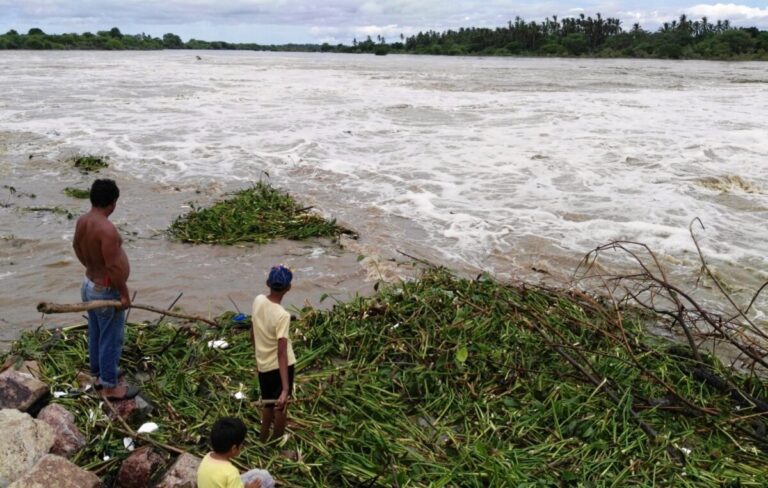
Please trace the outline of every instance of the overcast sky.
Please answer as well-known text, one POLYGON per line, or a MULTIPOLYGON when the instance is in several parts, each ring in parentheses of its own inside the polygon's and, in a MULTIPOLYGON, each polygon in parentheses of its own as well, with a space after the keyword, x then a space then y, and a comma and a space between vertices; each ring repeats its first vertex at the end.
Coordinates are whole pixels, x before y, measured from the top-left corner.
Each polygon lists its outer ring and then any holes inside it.
POLYGON ((734 25, 753 26, 768 30, 768 1, 741 1, 737 3, 701 3, 672 0, 581 1, 559 0, 521 2, 506 0, 175 0, 0 0, 0 33, 12 29, 25 32, 32 27, 39 27, 48 33, 78 32, 104 30, 117 26, 124 33, 135 34, 143 32, 157 37, 169 31, 180 35, 185 41, 191 38, 237 42, 278 43, 329 42, 350 44, 353 38, 382 35, 390 41, 402 34, 406 36, 428 29, 441 30, 466 26, 500 26, 516 16, 529 20, 540 20, 553 14, 562 17, 597 13, 620 18, 627 29, 636 21, 648 29, 656 29, 661 22, 677 18, 682 12, 695 17, 708 16, 710 20, 729 19, 734 25))

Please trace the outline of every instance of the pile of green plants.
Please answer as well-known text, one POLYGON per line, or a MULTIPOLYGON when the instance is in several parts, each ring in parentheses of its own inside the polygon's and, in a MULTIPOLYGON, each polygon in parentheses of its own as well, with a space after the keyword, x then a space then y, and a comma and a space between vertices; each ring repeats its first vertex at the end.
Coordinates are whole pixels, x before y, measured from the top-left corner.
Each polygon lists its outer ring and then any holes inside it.
POLYGON ((70 196, 68 197, 79 199, 88 199, 90 195, 90 190, 86 189, 82 189, 71 187, 66 187, 63 191, 65 195, 70 196))
MULTIPOLYGON (((761 414, 691 377, 691 368, 705 367, 752 395, 766 396, 762 381, 734 376, 713 359, 698 365, 681 348, 649 335, 643 325, 648 318, 625 310, 620 322, 612 309, 583 295, 509 286, 481 277, 476 280, 459 279, 443 269, 433 269, 417 281, 380 289, 374 296, 336 305, 332 310, 303 309, 292 325, 292 338, 298 360, 296 386, 289 412, 289 438, 264 446, 258 442, 259 405, 255 366, 247 323, 233 322, 231 313, 219 318, 220 329, 196 325, 180 328, 169 323, 129 325, 122 365, 130 375, 147 375, 142 392, 156 407, 152 420, 161 427, 150 438, 201 456, 206 452, 205 438, 214 419, 223 415, 240 416, 250 427, 246 448, 237 463, 242 467, 264 467, 286 486, 687 486, 692 487, 767 486, 765 432, 761 414), (229 349, 213 349, 207 344, 217 338, 229 342, 229 349)), ((39 331, 22 336, 11 353, 37 361, 53 390, 74 388, 77 371, 86 367, 86 332, 79 330, 39 331)), ((73 461, 102 474, 109 484, 126 455, 121 428, 98 413, 100 398, 84 395, 54 399, 72 410, 90 443, 73 461)))
POLYGON ((72 162, 75 167, 86 173, 92 172, 96 172, 109 166, 108 160, 109 160, 108 156, 94 155, 79 155, 72 158, 72 162))
POLYGON ((228 245, 247 242, 256 243, 264 243, 277 238, 300 240, 316 237, 335 237, 343 233, 351 235, 351 231, 336 224, 335 220, 328 221, 321 216, 311 211, 311 207, 301 207, 291 196, 276 189, 267 183, 259 181, 254 186, 234 193, 231 197, 208 208, 193 207, 191 212, 177 218, 170 226, 169 232, 172 237, 184 242, 228 245))

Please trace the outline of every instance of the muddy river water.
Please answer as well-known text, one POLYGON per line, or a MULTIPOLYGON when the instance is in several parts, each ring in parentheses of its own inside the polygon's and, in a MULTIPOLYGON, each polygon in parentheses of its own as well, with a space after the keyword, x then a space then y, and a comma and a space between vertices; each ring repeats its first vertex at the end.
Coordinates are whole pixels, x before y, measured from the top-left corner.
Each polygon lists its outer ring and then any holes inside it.
MULTIPOLYGON (((79 173, 68 160, 75 154, 108 155, 111 166, 100 174, 116 179, 123 193, 113 219, 123 233, 133 272, 130 283, 138 302, 164 306, 183 293, 178 305, 191 313, 215 315, 236 305, 245 312, 271 264, 284 263, 296 269, 296 284, 289 305, 318 304, 324 292, 343 300, 356 293, 371 293, 374 282, 412 275, 403 253, 447 266, 469 276, 485 270, 500 278, 564 283, 584 254, 596 246, 618 238, 644 242, 654 249, 676 279, 689 281, 700 266, 687 227, 696 216, 706 224, 699 241, 715 269, 742 301, 767 278, 768 232, 768 63, 730 63, 690 61, 484 58, 168 51, 160 52, 0 52, 0 342, 43 323, 34 306, 39 301, 78 302, 82 269, 71 249, 74 219, 89 206, 62 193, 66 186, 86 188, 95 176, 79 173), (358 232, 361 238, 342 247, 329 241, 279 242, 261 246, 210 247, 171 243, 163 233, 173 219, 189 210, 190 203, 204 205, 262 178, 358 232)), ((81 316, 46 317, 45 325, 79 323, 81 316)), ((759 302, 754 315, 761 321, 765 303, 759 302)))

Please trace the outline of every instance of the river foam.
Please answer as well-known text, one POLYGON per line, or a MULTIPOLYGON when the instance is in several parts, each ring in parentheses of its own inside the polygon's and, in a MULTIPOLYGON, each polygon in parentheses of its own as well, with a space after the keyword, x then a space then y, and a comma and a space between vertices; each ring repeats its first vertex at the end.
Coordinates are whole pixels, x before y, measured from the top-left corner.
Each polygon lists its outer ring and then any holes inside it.
POLYGON ((78 52, 0 53, 0 109, 3 131, 31 133, 44 139, 34 150, 53 160, 73 151, 109 154, 117 169, 144 180, 173 186, 215 182, 228 189, 268 176, 277 185, 358 229, 372 248, 387 256, 396 248, 465 271, 487 270, 503 277, 525 274, 545 261, 551 269, 571 269, 585 252, 614 238, 642 241, 664 256, 672 267, 697 268, 695 252, 687 225, 697 216, 707 225, 701 233, 705 253, 742 283, 752 285, 765 278, 768 171, 768 86, 763 82, 768 64, 679 61, 437 57, 168 51, 139 53, 78 52))

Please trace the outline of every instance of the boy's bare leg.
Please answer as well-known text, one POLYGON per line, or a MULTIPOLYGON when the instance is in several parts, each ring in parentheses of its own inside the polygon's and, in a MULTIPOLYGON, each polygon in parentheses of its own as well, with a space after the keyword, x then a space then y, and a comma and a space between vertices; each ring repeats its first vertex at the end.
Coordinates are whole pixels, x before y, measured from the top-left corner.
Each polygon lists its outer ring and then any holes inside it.
POLYGON ((274 407, 264 407, 262 410, 261 424, 260 431, 260 441, 265 444, 269 439, 269 433, 273 422, 274 412, 274 407))
POLYGON ((284 408, 280 410, 274 408, 274 424, 273 439, 279 439, 284 433, 287 421, 287 411, 288 407, 286 403, 284 408))

